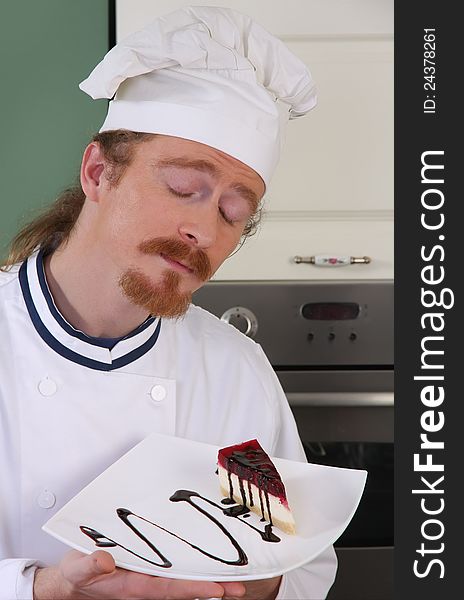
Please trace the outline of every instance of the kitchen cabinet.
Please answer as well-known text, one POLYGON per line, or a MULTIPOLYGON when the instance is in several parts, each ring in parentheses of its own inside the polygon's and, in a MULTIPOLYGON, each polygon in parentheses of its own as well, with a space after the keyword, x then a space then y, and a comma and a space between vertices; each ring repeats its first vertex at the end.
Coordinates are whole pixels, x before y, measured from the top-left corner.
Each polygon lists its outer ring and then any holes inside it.
MULTIPOLYGON (((259 232, 222 266, 214 278, 227 280, 302 279, 393 279, 393 0, 289 0, 282 2, 228 0, 227 5, 250 15, 283 40, 309 67, 318 88, 319 105, 306 116, 289 123, 286 144, 281 161, 265 197, 263 222, 259 232), (292 262, 295 255, 313 256, 317 254, 369 256, 372 262, 335 268, 323 268, 292 262)), ((117 39, 124 37, 152 20, 185 4, 174 0, 116 0, 117 39)), ((203 5, 224 5, 224 2, 202 2, 203 5)))

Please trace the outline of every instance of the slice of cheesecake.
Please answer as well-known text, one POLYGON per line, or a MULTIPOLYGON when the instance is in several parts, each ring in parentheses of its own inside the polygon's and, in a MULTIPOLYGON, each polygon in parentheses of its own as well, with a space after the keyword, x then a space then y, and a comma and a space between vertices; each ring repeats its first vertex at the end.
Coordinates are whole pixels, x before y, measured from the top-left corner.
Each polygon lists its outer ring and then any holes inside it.
POLYGON ((285 532, 291 534, 295 534, 295 523, 288 504, 285 488, 282 480, 274 464, 257 440, 253 439, 236 445, 220 449, 218 453, 218 471, 221 493, 232 501, 245 506, 285 532))

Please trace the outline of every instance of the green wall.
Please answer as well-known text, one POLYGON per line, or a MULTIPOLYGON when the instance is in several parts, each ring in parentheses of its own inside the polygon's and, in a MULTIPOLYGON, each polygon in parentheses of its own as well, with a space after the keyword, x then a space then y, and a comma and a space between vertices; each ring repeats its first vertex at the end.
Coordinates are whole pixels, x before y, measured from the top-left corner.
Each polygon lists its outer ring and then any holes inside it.
POLYGON ((0 0, 0 177, 1 181, 0 202, 0 257, 5 254, 6 245, 20 225, 37 213, 38 209, 53 200, 61 190, 73 183, 78 175, 82 152, 93 133, 99 129, 106 113, 107 100, 94 101, 78 89, 78 85, 108 50, 108 33, 109 21, 108 0, 0 0))

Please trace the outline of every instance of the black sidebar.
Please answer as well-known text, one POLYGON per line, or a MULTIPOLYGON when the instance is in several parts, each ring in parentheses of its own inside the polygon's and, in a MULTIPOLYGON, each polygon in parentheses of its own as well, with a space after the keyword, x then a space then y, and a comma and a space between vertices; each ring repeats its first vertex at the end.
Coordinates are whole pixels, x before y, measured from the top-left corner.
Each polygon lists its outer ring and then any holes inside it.
POLYGON ((424 0, 420 2, 395 2, 395 318, 396 332, 395 357, 395 600, 454 598, 462 595, 462 522, 464 506, 462 499, 462 443, 464 436, 461 414, 463 401, 461 332, 463 328, 459 313, 463 306, 459 283, 463 250, 463 169, 462 66, 463 27, 457 3, 424 0))

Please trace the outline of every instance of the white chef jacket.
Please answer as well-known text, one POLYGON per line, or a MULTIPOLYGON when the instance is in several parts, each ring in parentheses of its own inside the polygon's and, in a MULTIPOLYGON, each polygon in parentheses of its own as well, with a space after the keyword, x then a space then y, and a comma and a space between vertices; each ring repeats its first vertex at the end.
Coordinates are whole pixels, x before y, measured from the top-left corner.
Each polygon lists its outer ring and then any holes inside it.
MULTIPOLYGON (((47 285, 41 254, 35 253, 22 265, 0 276, 0 600, 31 600, 34 568, 57 563, 69 548, 40 530, 43 524, 89 482, 150 433, 157 432, 223 446, 256 437, 271 455, 297 460, 305 460, 294 419, 278 380, 260 346, 204 310, 192 305, 184 317, 179 320, 152 318, 112 346, 108 341, 89 337, 71 327, 57 310, 47 285)), ((324 599, 335 578, 336 562, 334 549, 330 547, 309 564, 284 575, 278 599, 324 599)))

